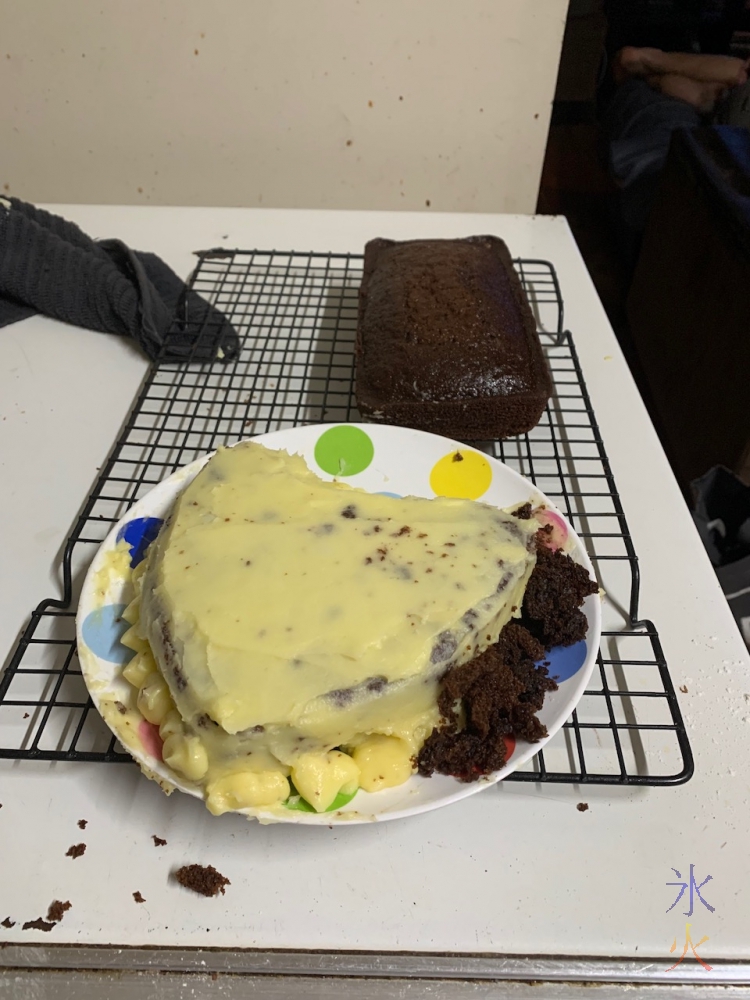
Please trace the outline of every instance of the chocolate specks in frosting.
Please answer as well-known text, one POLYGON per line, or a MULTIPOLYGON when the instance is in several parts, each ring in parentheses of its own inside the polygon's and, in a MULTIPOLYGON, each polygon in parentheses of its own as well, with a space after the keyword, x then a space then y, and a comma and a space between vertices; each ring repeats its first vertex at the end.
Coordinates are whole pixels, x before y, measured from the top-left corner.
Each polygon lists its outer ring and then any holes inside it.
POLYGON ((327 699, 339 707, 344 707, 352 702, 354 698, 354 688, 343 688, 341 689, 335 689, 327 693, 327 699))
POLYGON ((457 639, 453 633, 447 631, 439 634, 436 642, 432 650, 430 659, 433 664, 441 663, 451 659, 457 648, 457 639))

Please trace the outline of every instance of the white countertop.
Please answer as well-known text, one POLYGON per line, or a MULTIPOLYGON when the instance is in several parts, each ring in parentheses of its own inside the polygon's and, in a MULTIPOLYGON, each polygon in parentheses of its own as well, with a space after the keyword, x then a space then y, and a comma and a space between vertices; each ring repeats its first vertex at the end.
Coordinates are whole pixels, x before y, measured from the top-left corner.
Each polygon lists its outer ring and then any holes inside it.
MULTIPOLYGON (((504 237, 515 256, 549 258, 556 267, 577 349, 642 567, 642 613, 657 623, 675 686, 688 686, 679 697, 694 751, 697 774, 688 784, 673 789, 503 785, 451 807, 407 821, 342 829, 256 825, 234 816, 212 818, 199 802, 178 794, 168 798, 129 765, 0 764, 0 919, 10 915, 17 926, 0 934, 4 941, 96 944, 608 956, 667 958, 675 936, 681 953, 685 921, 667 883, 693 863, 715 913, 698 906, 691 923, 703 959, 750 959, 747 835, 750 811, 745 760, 750 742, 750 666, 746 652, 565 221, 547 217, 257 210, 53 206, 95 237, 115 236, 161 255, 183 276, 194 266, 191 250, 216 246, 359 252, 369 237, 459 236, 488 232, 504 237), (185 892, 168 879, 170 869, 191 862, 213 864, 232 881, 225 896, 209 900, 185 892), (44 915, 52 899, 71 900, 72 908, 50 934, 21 930, 21 922, 44 915), (85 840, 87 852, 75 861, 64 856, 69 845, 85 840), (166 838, 167 846, 155 849, 151 834, 166 838), (136 889, 148 902, 134 904, 136 889)), ((0 331, 0 443, 3 558, 0 562, 0 649, 9 650, 33 606, 58 592, 59 551, 131 404, 148 364, 126 341, 36 317, 0 331)))

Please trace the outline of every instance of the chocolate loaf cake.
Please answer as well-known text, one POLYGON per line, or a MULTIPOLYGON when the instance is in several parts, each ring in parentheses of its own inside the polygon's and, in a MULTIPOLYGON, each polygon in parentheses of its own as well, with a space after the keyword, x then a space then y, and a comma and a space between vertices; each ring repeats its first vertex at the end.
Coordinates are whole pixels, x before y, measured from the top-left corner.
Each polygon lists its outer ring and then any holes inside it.
POLYGON ((363 278, 360 290, 357 342, 357 401, 360 412, 371 419, 407 426, 465 440, 505 438, 528 431, 538 423, 553 388, 537 333, 535 321, 503 240, 492 236, 476 236, 463 239, 398 241, 377 238, 366 245, 363 278))

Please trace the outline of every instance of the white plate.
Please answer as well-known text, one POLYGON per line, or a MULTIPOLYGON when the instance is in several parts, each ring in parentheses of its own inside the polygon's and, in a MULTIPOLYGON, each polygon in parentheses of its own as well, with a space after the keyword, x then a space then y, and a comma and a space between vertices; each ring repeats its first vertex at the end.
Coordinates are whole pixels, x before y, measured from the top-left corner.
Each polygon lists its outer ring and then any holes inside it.
MULTIPOLYGON (((465 495, 502 508, 532 500, 560 513, 555 506, 529 482, 501 462, 463 444, 420 431, 385 425, 306 425, 256 437, 252 439, 271 448, 302 454, 312 470, 325 479, 344 478, 347 483, 367 491, 431 497, 438 493, 465 495), (450 461, 460 451, 463 461, 450 461)), ((129 544, 131 565, 137 563, 176 499, 209 458, 204 456, 170 476, 134 505, 109 534, 95 556, 84 583, 77 616, 78 649, 84 677, 97 709, 103 700, 132 700, 132 689, 120 674, 131 653, 118 641, 127 626, 119 617, 130 597, 127 558, 112 555, 122 538, 129 544)), ((506 777, 532 757, 556 734, 578 703, 593 670, 600 642, 601 612, 598 594, 586 598, 583 609, 589 623, 585 642, 549 653, 550 675, 558 680, 558 690, 548 693, 538 716, 550 735, 535 745, 518 740, 504 768, 469 785, 439 774, 427 779, 415 775, 402 786, 374 793, 359 792, 347 805, 336 811, 319 814, 284 809, 281 813, 261 810, 242 810, 262 820, 326 825, 389 820, 418 814, 462 799, 506 777)), ((154 727, 129 715, 130 729, 122 731, 126 716, 111 718, 108 724, 142 766, 162 782, 201 798, 200 790, 177 775, 159 759, 154 727)), ((567 551, 594 576, 589 557, 570 524, 567 551)))

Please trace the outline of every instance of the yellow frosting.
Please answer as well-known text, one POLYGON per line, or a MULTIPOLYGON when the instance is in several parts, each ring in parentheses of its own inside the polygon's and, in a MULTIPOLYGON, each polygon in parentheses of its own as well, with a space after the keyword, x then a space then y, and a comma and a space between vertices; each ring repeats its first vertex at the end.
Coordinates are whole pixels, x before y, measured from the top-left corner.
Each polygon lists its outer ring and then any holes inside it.
POLYGON ((321 809, 359 779, 371 790, 402 782, 412 771, 409 762, 437 721, 437 683, 447 668, 469 659, 495 641, 502 627, 518 609, 535 559, 531 537, 539 524, 523 521, 490 506, 466 500, 386 497, 319 480, 301 458, 248 442, 218 452, 179 497, 167 525, 149 551, 146 568, 135 583, 141 613, 133 636, 148 640, 160 673, 154 676, 147 651, 127 672, 141 692, 138 702, 149 721, 166 725, 169 763, 208 790, 210 810, 272 806, 288 795, 290 769, 321 809))

